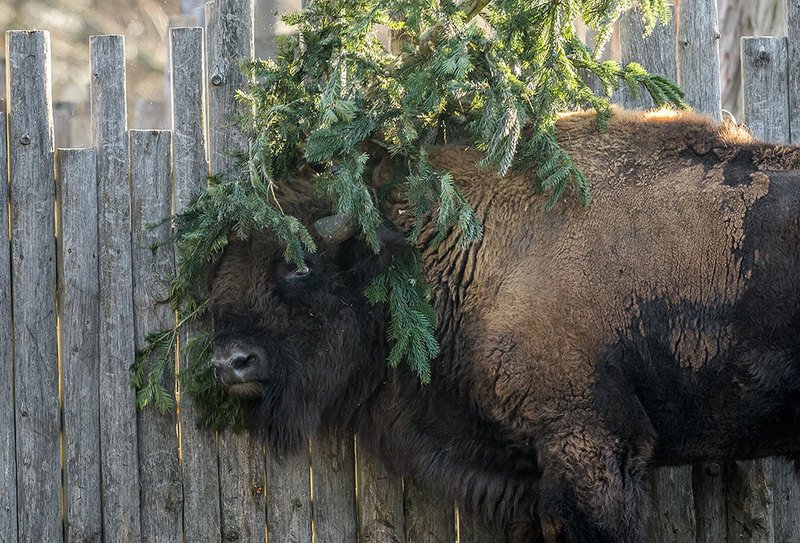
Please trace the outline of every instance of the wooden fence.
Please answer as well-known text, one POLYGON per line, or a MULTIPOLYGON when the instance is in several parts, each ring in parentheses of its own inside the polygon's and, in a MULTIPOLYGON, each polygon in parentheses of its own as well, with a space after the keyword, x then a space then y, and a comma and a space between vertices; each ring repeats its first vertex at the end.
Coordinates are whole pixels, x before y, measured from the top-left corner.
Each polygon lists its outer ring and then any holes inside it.
MULTIPOLYGON (((360 451, 356 440, 323 436, 302 455, 280 461, 246 435, 197 431, 193 409, 184 402, 169 416, 136 410, 128 369, 146 332, 168 325, 175 317, 161 301, 178 257, 164 242, 170 226, 146 227, 181 209, 206 182, 207 174, 226 169, 230 151, 246 143, 233 126, 234 91, 245 84, 236 59, 253 54, 252 5, 248 0, 216 0, 206 6, 205 28, 175 28, 170 31, 171 130, 128 130, 125 91, 124 45, 122 36, 98 36, 91 38, 91 149, 54 149, 54 112, 49 79, 49 39, 47 31, 7 33, 7 107, 0 114, 0 442, 0 543, 64 541, 243 541, 344 543, 439 542, 485 543, 498 540, 421 483, 392 479, 380 464, 360 451)), ((653 509, 650 530, 652 542, 800 543, 800 492, 786 463, 771 459, 722 465, 712 463, 658 470, 653 474, 653 509)), ((676 15, 677 27, 664 27, 643 43, 637 17, 624 17, 619 34, 621 56, 643 59, 646 68, 675 77, 688 89, 688 100, 700 110, 720 119, 715 0, 681 0, 676 15)), ((800 4, 790 1, 790 37, 743 40, 746 120, 759 136, 784 142, 800 140, 800 4)), ((647 104, 625 94, 621 102, 631 108, 647 104)))

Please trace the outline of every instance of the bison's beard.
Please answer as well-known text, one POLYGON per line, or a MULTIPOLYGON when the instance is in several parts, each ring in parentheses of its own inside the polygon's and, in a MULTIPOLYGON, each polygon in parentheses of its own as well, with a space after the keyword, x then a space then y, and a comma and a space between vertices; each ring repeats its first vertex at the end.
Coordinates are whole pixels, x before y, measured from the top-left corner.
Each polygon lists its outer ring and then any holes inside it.
POLYGON ((269 448, 280 456, 286 456, 297 453, 307 448, 309 439, 315 435, 318 429, 321 417, 319 407, 310 403, 299 388, 289 385, 278 387, 273 385, 267 390, 261 389, 262 399, 247 403, 245 408, 249 429, 267 444, 269 448))
POLYGON ((227 389, 230 396, 237 399, 247 401, 252 400, 256 400, 263 397, 264 394, 263 383, 259 381, 251 381, 247 382, 233 384, 228 386, 227 389))

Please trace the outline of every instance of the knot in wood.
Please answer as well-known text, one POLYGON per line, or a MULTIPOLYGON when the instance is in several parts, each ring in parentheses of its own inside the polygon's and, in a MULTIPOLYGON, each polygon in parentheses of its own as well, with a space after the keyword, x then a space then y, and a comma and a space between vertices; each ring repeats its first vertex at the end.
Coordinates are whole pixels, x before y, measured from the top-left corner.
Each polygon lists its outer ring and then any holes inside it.
POLYGON ((763 48, 759 50, 757 54, 757 58, 762 61, 766 62, 770 60, 770 54, 767 50, 763 48))
POLYGON ((225 537, 226 541, 236 541, 240 538, 238 530, 233 530, 230 530, 225 533, 225 537))
POLYGON ((705 465, 704 470, 705 474, 710 477, 718 477, 721 473, 721 468, 720 463, 712 462, 705 465))
POLYGON ((27 134, 23 134, 25 135, 21 136, 20 141, 21 145, 28 145, 31 143, 31 139, 29 135, 27 134))
POLYGON ((218 73, 216 73, 212 76, 211 81, 212 85, 216 86, 220 86, 224 83, 224 79, 222 75, 218 73))

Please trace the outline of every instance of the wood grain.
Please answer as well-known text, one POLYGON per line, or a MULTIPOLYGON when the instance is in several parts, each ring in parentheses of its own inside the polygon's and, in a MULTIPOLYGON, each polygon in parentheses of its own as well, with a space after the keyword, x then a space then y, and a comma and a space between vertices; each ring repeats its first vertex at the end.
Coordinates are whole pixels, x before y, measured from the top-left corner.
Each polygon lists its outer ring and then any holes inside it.
POLYGON ((8 125, 10 172, 11 225, 15 409, 16 429, 18 537, 20 541, 41 541, 54 542, 62 540, 61 508, 60 426, 56 310, 56 269, 54 209, 54 143, 50 86, 50 40, 47 31, 19 32, 7 32, 8 94, 10 116, 8 125))
POLYGON ((685 100, 695 111, 709 116, 717 122, 721 121, 721 97, 720 80, 719 37, 716 0, 693 0, 679 3, 677 11, 677 82, 686 92, 685 100))
POLYGON ((293 543, 312 543, 312 526, 310 460, 308 449, 304 452, 281 459, 272 454, 267 455, 266 462, 268 496, 267 509, 267 528, 270 541, 293 543))
MULTIPOLYGON (((235 93, 247 84, 238 62, 253 57, 253 0, 215 0, 206 4, 205 20, 206 26, 208 125, 208 147, 211 174, 231 174, 230 170, 233 165, 232 151, 247 149, 246 138, 234 124, 241 105, 235 98, 235 93)), ((263 447, 244 434, 239 435, 226 431, 219 435, 219 454, 220 494, 222 514, 222 531, 225 538, 235 537, 242 541, 261 540, 266 532, 265 520, 266 516, 264 498, 265 461, 263 447)))
POLYGON ((786 37, 775 38, 743 38, 741 45, 744 121, 756 136, 767 141, 777 143, 788 143, 790 138, 788 83, 787 67, 788 43, 786 37))
MULTIPOLYGON (((147 334, 175 327, 175 315, 167 302, 170 281, 174 275, 174 252, 170 243, 171 231, 170 217, 172 204, 171 177, 171 132, 158 130, 130 130, 131 240, 135 343, 137 351, 145 347, 147 334)), ((179 541, 183 538, 182 521, 183 491, 178 457, 177 416, 174 409, 162 414, 152 406, 138 412, 140 497, 142 530, 141 535, 143 542, 179 541)), ((162 384, 172 394, 174 387, 174 379, 169 373, 162 384)))
POLYGON ((456 540, 455 512, 453 506, 440 492, 421 481, 406 478, 403 485, 404 503, 404 517, 405 539, 407 543, 449 543, 456 540))
MULTIPOLYGON (((207 185, 208 165, 206 158, 205 121, 204 56, 203 32, 202 28, 175 28, 170 31, 172 104, 174 213, 185 211, 191 200, 207 185)), ((180 421, 184 502, 184 532, 187 541, 199 541, 213 534, 221 536, 219 477, 216 439, 213 431, 197 429, 197 412, 185 396, 180 403, 180 421)), ((195 333, 210 329, 209 323, 194 323, 183 328, 179 340, 179 363, 181 370, 188 367, 190 360, 183 348, 195 333)))
POLYGON ((6 140, 7 119, 4 102, 0 101, 2 108, 0 112, 0 543, 17 542, 16 466, 15 443, 14 388, 12 326, 11 273, 8 222, 8 183, 7 170, 8 158, 6 140))
POLYGON ((92 149, 59 149, 57 157, 59 215, 58 264, 59 273, 60 343, 63 419, 65 527, 67 541, 101 541, 102 531, 99 409, 99 303, 97 180, 96 152, 92 149))
POLYGON ((314 513, 316 540, 334 543, 348 543, 356 540, 356 510, 354 440, 352 436, 341 436, 332 431, 325 431, 311 446, 313 473, 314 513))
POLYGON ((90 42, 92 124, 93 144, 97 153, 99 258, 100 282, 99 296, 100 312, 100 417, 104 539, 117 542, 137 542, 141 540, 137 436, 137 416, 134 392, 130 385, 129 369, 135 358, 130 234, 130 207, 124 47, 123 37, 118 35, 91 37, 90 42))
POLYGON ((790 0, 786 2, 787 18, 788 71, 787 69, 788 81, 790 128, 790 141, 794 144, 800 143, 800 3, 796 0, 790 0))
POLYGON ((357 443, 356 465, 357 469, 358 523, 359 543, 404 543, 404 524, 402 480, 390 475, 380 461, 369 454, 357 443))
POLYGON ((696 522, 692 484, 692 473, 691 466, 680 466, 654 469, 651 474, 651 513, 648 526, 649 536, 648 542, 657 543, 673 543, 679 541, 694 541, 696 536, 696 522))
MULTIPOLYGON (((621 60, 623 65, 635 61, 642 65, 650 74, 663 76, 673 81, 677 80, 675 43, 676 39, 674 17, 666 24, 657 24, 650 36, 643 36, 644 28, 640 9, 636 8, 626 12, 619 18, 619 36, 621 60)), ((645 109, 654 107, 653 100, 644 88, 638 88, 635 93, 625 87, 620 90, 618 103, 627 109, 645 109)))

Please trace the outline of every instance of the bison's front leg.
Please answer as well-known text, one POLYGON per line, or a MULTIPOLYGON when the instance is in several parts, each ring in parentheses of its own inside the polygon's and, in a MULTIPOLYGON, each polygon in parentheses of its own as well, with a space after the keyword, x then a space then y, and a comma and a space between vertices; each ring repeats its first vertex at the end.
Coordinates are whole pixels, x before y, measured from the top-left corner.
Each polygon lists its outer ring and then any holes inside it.
POLYGON ((649 454, 629 443, 622 442, 597 428, 560 436, 545 447, 540 457, 544 473, 540 489, 539 514, 543 538, 546 543, 642 543, 645 539, 643 527, 647 512, 647 488, 646 477, 649 454))

